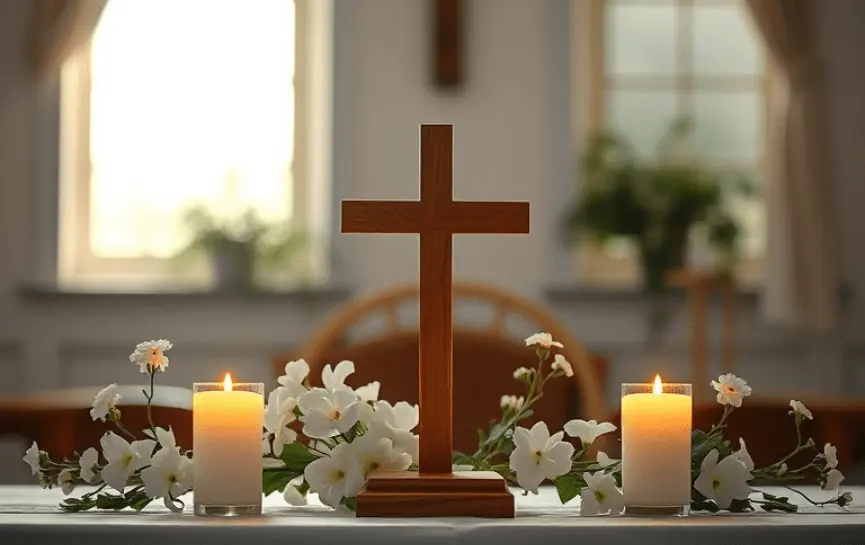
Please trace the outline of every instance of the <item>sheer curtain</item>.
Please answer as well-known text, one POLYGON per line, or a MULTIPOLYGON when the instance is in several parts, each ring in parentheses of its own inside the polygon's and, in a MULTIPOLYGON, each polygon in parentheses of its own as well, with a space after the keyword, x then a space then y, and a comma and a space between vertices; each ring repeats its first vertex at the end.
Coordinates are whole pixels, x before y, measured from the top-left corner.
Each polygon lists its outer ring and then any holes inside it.
POLYGON ((833 179, 827 155, 823 91, 824 77, 822 64, 814 37, 815 0, 744 0, 777 68, 784 77, 773 100, 779 114, 770 117, 774 124, 771 128, 768 178, 769 224, 764 312, 769 321, 785 325, 825 331, 837 326, 839 289, 833 179))
POLYGON ((90 38, 108 0, 33 0, 31 27, 28 34, 27 54, 29 63, 37 75, 44 76, 58 70, 69 56, 90 38))

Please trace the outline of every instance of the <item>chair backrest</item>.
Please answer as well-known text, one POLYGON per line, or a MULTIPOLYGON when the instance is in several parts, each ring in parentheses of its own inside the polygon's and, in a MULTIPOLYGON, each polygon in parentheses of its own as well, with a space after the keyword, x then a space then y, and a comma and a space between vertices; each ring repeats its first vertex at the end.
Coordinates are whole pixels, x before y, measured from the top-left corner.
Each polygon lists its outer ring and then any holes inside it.
MULTIPOLYGON (((0 397, 0 435, 12 435, 24 438, 28 443, 34 440, 55 459, 72 456, 75 451, 80 452, 91 446, 99 449, 99 441, 106 431, 120 433, 112 424, 92 420, 88 412, 93 399, 100 387, 86 388, 47 391, 18 396, 0 397)), ((152 405, 152 417, 157 426, 166 428, 171 427, 179 445, 185 448, 192 448, 192 391, 184 388, 163 386, 157 388, 152 405)), ((146 405, 141 386, 120 386, 117 391, 122 395, 119 406, 125 427, 143 439, 139 432, 147 427, 148 421, 146 405)))
MULTIPOLYGON (((572 338, 555 317, 530 301, 486 285, 458 283, 454 285, 455 316, 454 337, 454 443, 456 450, 475 452, 478 442, 476 430, 500 415, 499 402, 501 394, 522 394, 523 387, 513 379, 513 371, 520 366, 530 367, 538 365, 534 351, 524 346, 524 337, 510 336, 507 331, 508 320, 512 317, 534 327, 527 332, 546 331, 565 346, 561 352, 574 367, 574 378, 553 380, 546 385, 544 398, 537 404, 533 418, 545 421, 553 429, 560 429, 568 419, 576 417, 600 419, 605 415, 602 384, 599 370, 578 341, 572 338), (460 305, 465 301, 492 308, 491 318, 484 324, 461 325, 458 321, 460 305)), ((296 354, 278 356, 274 361, 275 372, 280 375, 287 360, 303 357, 311 366, 310 381, 319 386, 322 367, 347 359, 355 362, 356 373, 346 381, 355 388, 377 379, 381 384, 380 397, 391 402, 402 400, 417 404, 418 331, 416 322, 407 324, 402 308, 408 302, 416 316, 419 292, 417 283, 385 291, 352 303, 336 315, 296 354), (377 316, 383 318, 384 329, 360 339, 352 338, 352 332, 377 316)))

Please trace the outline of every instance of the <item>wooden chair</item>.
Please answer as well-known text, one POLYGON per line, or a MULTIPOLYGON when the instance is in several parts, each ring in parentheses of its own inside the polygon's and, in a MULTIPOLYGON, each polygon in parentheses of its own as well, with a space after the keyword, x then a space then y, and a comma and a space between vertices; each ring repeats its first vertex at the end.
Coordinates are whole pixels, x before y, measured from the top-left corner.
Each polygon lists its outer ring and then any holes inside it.
MULTIPOLYGON (((478 446, 477 429, 488 426, 490 420, 499 418, 500 395, 524 393, 523 385, 514 380, 512 371, 521 366, 530 367, 538 365, 535 353, 523 343, 526 336, 512 337, 505 331, 509 317, 519 318, 535 327, 529 333, 546 330, 566 347, 560 352, 573 364, 573 379, 561 378, 547 383, 544 398, 538 402, 533 419, 544 420, 552 430, 559 430, 570 418, 599 419, 605 415, 602 376, 606 374, 599 362, 591 360, 580 343, 574 339, 554 316, 532 302, 487 285, 456 283, 454 287, 454 444, 456 450, 474 452, 478 446), (483 325, 459 324, 461 302, 478 303, 492 309, 492 318, 483 325)), ((356 372, 346 381, 355 388, 377 379, 381 383, 380 398, 393 402, 399 401, 418 402, 418 324, 405 324, 400 313, 407 302, 416 318, 419 292, 417 283, 392 289, 352 303, 330 320, 299 352, 279 355, 274 361, 274 371, 281 376, 287 361, 303 357, 311 366, 310 381, 319 386, 322 367, 347 359, 355 362, 356 372), (360 339, 351 339, 351 332, 376 315, 383 318, 384 330, 360 339)))
MULTIPOLYGON (((28 444, 34 440, 55 459, 72 456, 75 451, 79 453, 92 446, 99 449, 100 438, 109 430, 120 433, 111 422, 92 421, 89 412, 94 397, 101 388, 97 387, 48 391, 19 396, 0 397, 0 435, 13 435, 23 438, 28 444)), ((161 386, 156 391, 152 406, 152 416, 156 425, 165 428, 172 427, 179 446, 192 449, 192 391, 184 388, 161 386)), ((141 386, 119 386, 118 391, 121 395, 119 407, 125 428, 145 439, 139 432, 147 427, 146 401, 141 386)))

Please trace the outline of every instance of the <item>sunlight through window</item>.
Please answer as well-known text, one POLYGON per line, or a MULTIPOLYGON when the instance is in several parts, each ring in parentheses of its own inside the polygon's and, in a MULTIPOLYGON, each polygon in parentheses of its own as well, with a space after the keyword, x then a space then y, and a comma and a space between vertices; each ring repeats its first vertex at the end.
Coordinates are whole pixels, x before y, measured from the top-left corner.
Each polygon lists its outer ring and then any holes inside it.
POLYGON ((290 217, 292 209, 291 169, 294 143, 294 2, 290 0, 151 0, 108 2, 92 42, 90 120, 90 250, 94 256, 106 258, 170 257, 186 242, 181 219, 185 208, 201 203, 228 217, 254 206, 264 220, 279 221, 290 217))

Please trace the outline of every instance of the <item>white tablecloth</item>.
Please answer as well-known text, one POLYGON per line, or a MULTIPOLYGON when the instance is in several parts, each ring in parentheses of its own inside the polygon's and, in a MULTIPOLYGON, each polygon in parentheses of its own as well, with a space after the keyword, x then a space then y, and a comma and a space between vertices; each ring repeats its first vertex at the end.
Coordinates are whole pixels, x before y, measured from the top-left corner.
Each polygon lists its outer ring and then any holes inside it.
MULTIPOLYGON (((181 515, 169 513, 161 504, 150 506, 139 514, 133 512, 68 514, 58 511, 56 505, 62 497, 58 491, 46 491, 34 486, 0 486, 0 545, 271 545, 326 544, 423 545, 427 544, 616 545, 865 545, 865 488, 850 488, 854 495, 854 506, 845 513, 836 506, 805 509, 801 514, 772 514, 718 515, 698 514, 682 518, 579 517, 577 500, 566 506, 560 505, 553 489, 543 490, 539 496, 517 496, 517 516, 514 520, 462 519, 356 519, 351 512, 335 512, 313 501, 309 506, 299 508, 287 507, 278 493, 265 499, 264 516, 244 519, 215 519, 195 517, 189 513, 191 498, 187 498, 187 512, 181 515)), ((817 490, 812 497, 827 499, 826 493, 817 490)))

